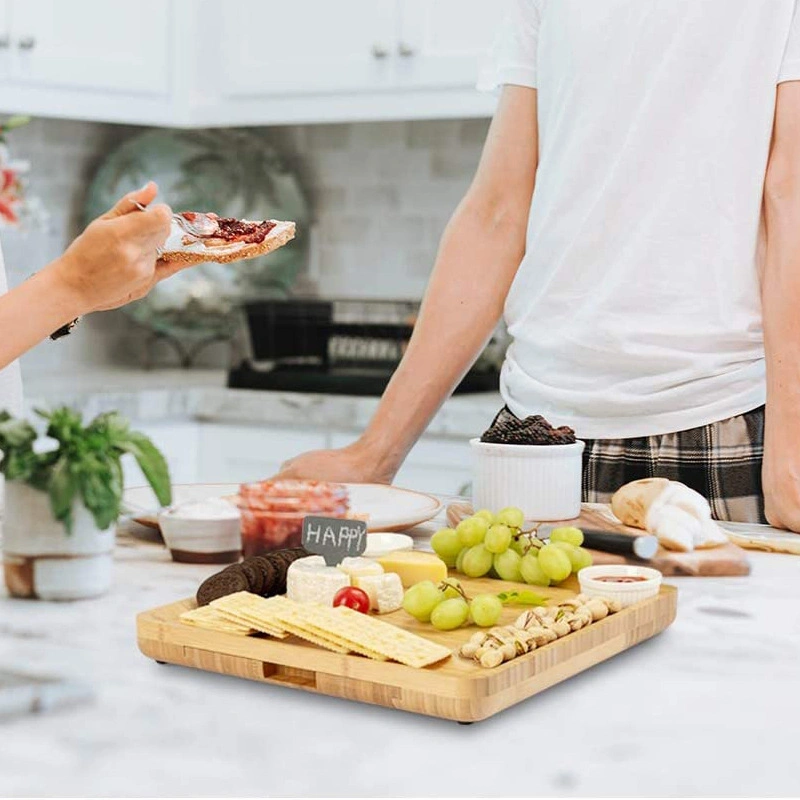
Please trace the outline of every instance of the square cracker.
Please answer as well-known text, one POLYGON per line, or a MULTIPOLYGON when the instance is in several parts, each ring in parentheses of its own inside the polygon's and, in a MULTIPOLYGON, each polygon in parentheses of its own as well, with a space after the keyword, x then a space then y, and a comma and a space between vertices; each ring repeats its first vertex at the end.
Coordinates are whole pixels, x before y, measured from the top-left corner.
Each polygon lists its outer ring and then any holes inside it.
POLYGON ((263 598, 248 592, 238 592, 212 601, 210 606, 225 617, 242 625, 248 625, 258 631, 282 639, 289 635, 280 625, 276 624, 274 617, 274 612, 276 601, 281 602, 284 598, 263 598))
POLYGON ((354 651, 378 660, 393 660, 415 668, 428 666, 451 656, 449 649, 388 623, 347 608, 330 608, 318 606, 301 607, 279 612, 291 616, 316 633, 337 637, 337 641, 354 651))
POLYGON ((324 624, 320 622, 316 613, 320 609, 327 610, 324 606, 296 604, 296 607, 287 607, 280 612, 279 618, 282 625, 291 625, 294 629, 304 632, 295 634, 307 638, 311 636, 321 638, 329 643, 320 645, 344 653, 353 652, 377 660, 386 661, 386 657, 360 644, 340 636, 328 629, 324 624))
POLYGON ((181 613, 179 618, 183 623, 208 630, 239 635, 250 635, 255 631, 251 626, 229 619, 216 610, 208 606, 202 606, 181 613))

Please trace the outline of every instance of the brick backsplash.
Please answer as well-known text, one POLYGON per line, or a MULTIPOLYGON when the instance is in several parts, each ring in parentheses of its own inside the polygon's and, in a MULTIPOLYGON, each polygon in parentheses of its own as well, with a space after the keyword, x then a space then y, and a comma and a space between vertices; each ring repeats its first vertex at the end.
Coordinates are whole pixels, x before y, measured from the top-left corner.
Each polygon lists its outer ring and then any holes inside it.
MULTIPOLYGON (((472 178, 488 128, 488 120, 438 121, 343 124, 262 129, 263 136, 274 142, 298 170, 309 192, 314 212, 309 270, 302 283, 326 297, 419 299, 424 291, 443 228, 472 178)), ((140 130, 136 127, 44 119, 39 119, 10 135, 13 156, 31 160, 30 190, 42 199, 49 213, 48 229, 25 232, 3 229, 2 241, 9 281, 15 285, 59 254, 79 231, 86 188, 100 162, 115 146, 140 130)), ((25 371, 45 372, 113 363, 140 363, 143 353, 141 334, 123 314, 116 312, 90 318, 72 337, 57 344, 45 343, 22 359, 25 371)), ((225 362, 224 350, 210 351, 206 363, 225 362)))

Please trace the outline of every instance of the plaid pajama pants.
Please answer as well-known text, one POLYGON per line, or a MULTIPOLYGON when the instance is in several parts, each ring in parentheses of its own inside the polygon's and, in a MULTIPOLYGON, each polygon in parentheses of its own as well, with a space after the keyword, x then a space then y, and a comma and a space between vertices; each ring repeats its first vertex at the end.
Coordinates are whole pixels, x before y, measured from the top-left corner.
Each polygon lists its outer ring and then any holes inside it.
POLYGON ((764 430, 764 406, 748 413, 708 425, 680 432, 656 436, 610 440, 587 440, 583 458, 583 502, 607 503, 615 491, 624 484, 641 478, 660 477, 682 482, 708 498, 715 518, 720 520, 755 523, 766 523, 761 476, 764 430))

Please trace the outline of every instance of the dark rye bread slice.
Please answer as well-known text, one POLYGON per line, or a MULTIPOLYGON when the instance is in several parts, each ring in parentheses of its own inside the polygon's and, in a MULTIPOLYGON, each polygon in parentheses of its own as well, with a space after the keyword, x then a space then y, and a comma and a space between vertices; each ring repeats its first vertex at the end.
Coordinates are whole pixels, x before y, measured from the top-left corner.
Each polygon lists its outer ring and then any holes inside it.
POLYGON ((247 578, 249 585, 249 592, 260 595, 264 594, 266 588, 266 576, 262 567, 256 563, 253 558, 246 558, 239 566, 247 578))
POLYGON ((213 600, 240 591, 247 591, 267 597, 284 594, 286 590, 286 575, 289 566, 293 561, 310 555, 304 548, 291 548, 270 553, 264 556, 256 556, 248 557, 238 564, 231 565, 205 580, 199 588, 196 597, 198 605, 206 605, 213 600))
POLYGON ((230 242, 217 245, 205 246, 201 240, 179 249, 163 250, 159 257, 159 261, 189 266, 206 262, 221 263, 229 263, 264 256, 285 245, 295 237, 296 227, 294 222, 276 221, 276 225, 260 243, 244 243, 230 242))
POLYGON ((250 591, 250 585, 246 575, 239 565, 233 565, 207 578, 200 586, 197 592, 196 599, 198 606, 204 606, 219 598, 242 591, 250 591))

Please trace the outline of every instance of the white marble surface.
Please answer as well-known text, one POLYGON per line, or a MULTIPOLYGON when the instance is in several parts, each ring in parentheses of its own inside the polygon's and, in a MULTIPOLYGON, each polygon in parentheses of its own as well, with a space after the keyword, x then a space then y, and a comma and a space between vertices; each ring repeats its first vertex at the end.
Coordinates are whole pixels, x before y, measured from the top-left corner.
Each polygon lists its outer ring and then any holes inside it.
MULTIPOLYGON (((192 419, 202 421, 274 425, 303 423, 313 427, 346 431, 364 430, 378 403, 378 398, 349 396, 227 389, 225 372, 201 370, 143 370, 118 368, 72 373, 67 378, 62 374, 25 374, 24 379, 26 403, 30 409, 64 403, 79 407, 87 417, 108 410, 118 410, 132 420, 148 422, 192 419)), ((502 404, 498 392, 455 396, 445 403, 427 430, 428 435, 465 439, 478 435, 486 429, 502 404)))
POLYGON ((371 796, 800 795, 800 774, 796 767, 800 728, 800 557, 753 554, 753 575, 747 578, 674 580, 680 589, 678 619, 666 633, 487 721, 466 728, 453 723, 151 662, 138 652, 135 640, 135 613, 189 595, 214 568, 173 564, 162 547, 122 537, 118 544, 115 588, 105 598, 66 605, 12 600, 0 594, 0 666, 24 667, 89 681, 97 697, 92 705, 11 721, 0 727, 0 795, 154 796, 371 796))

